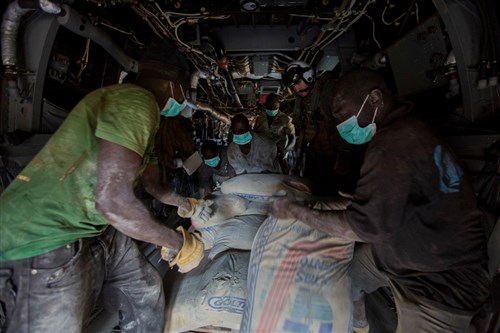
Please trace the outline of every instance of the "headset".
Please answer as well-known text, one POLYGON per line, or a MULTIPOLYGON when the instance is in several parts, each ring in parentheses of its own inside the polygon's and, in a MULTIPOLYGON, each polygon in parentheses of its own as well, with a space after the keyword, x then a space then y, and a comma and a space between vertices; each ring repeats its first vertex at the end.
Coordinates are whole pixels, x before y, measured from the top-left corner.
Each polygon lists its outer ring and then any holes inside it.
POLYGON ((297 83, 301 79, 308 84, 313 83, 314 79, 314 74, 315 74, 314 70, 311 66, 306 63, 302 61, 294 61, 289 64, 286 71, 283 75, 282 79, 285 86, 289 88, 297 83))

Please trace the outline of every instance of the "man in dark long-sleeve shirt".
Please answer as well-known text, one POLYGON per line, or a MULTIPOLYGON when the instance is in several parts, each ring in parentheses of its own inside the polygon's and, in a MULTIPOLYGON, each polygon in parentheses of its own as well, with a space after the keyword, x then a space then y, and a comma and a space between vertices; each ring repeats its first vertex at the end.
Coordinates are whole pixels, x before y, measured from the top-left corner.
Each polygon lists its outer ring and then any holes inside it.
POLYGON ((286 199, 276 200, 271 213, 278 218, 294 217, 313 227, 328 233, 361 242, 356 251, 352 264, 353 294, 356 300, 382 286, 390 286, 395 298, 398 315, 398 332, 465 332, 474 313, 487 298, 489 282, 487 271, 486 235, 482 227, 474 193, 463 172, 446 146, 420 121, 409 113, 410 106, 394 100, 382 77, 370 70, 357 69, 341 78, 333 90, 332 110, 342 139, 353 144, 369 143, 351 206, 343 212, 327 212, 312 210, 286 199))

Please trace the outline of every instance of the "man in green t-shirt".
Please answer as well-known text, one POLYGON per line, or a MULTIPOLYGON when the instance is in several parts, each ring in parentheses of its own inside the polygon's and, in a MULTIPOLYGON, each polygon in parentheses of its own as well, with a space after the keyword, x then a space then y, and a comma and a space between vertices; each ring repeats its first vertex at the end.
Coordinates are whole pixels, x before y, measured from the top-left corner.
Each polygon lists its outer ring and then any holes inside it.
POLYGON ((184 229, 173 230, 155 220, 133 192, 135 182, 140 176, 146 190, 161 202, 178 207, 178 214, 184 217, 210 215, 210 208, 202 202, 180 196, 169 189, 160 187, 159 170, 151 154, 160 115, 175 116, 186 107, 184 92, 189 86, 189 65, 173 45, 165 41, 153 42, 140 61, 136 84, 118 84, 98 89, 85 96, 73 109, 65 121, 44 147, 0 196, 0 299, 6 315, 6 322, 0 325, 7 332, 80 332, 99 298, 107 309, 120 311, 120 327, 123 332, 163 332, 164 320, 164 299, 161 277, 140 252, 132 238, 161 246, 163 257, 172 265, 178 265, 180 272, 186 272, 197 266, 203 257, 203 243, 184 229))

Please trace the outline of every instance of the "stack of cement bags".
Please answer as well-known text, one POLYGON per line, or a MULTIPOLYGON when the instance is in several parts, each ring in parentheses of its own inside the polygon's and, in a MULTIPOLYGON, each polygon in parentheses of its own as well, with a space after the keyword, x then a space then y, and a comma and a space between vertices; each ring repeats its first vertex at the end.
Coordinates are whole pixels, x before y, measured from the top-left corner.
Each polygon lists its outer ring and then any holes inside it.
MULTIPOLYGON (((272 174, 248 174, 235 177, 222 184, 221 191, 212 195, 214 214, 208 221, 192 220, 193 228, 200 232, 206 248, 206 257, 198 268, 186 274, 176 276, 167 289, 167 326, 165 332, 182 332, 199 328, 222 328, 240 331, 253 332, 262 331, 273 332, 290 330, 295 331, 299 328, 297 318, 305 322, 312 332, 334 327, 330 332, 341 332, 336 328, 350 327, 350 318, 343 313, 350 313, 349 281, 345 272, 352 253, 352 244, 347 244, 310 229, 299 221, 277 221, 266 216, 273 196, 282 194, 286 191, 309 198, 309 188, 304 180, 293 176, 272 174), (272 322, 263 323, 268 316, 272 322), (341 320, 336 316, 347 317, 341 320)), ((346 203, 342 202, 338 208, 344 208, 346 203)))
POLYGON ((198 268, 185 274, 178 274, 166 275, 169 280, 165 281, 165 292, 167 296, 165 333, 178 332, 185 332, 201 328, 225 328, 238 332, 246 300, 246 285, 250 252, 229 250, 211 261, 205 259, 198 268))

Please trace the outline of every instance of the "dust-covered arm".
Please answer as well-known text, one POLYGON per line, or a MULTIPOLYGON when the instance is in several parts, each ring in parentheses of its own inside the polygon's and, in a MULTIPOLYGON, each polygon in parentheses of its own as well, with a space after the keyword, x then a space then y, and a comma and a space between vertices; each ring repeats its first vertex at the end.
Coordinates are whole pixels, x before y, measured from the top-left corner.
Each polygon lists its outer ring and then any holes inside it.
POLYGON ((286 134, 288 138, 288 140, 287 147, 285 147, 285 151, 287 151, 291 150, 295 147, 296 141, 295 126, 294 126, 292 118, 290 117, 287 125, 286 134))
POLYGON ((160 167, 156 164, 149 164, 146 168, 141 178, 144 189, 149 193, 155 198, 161 202, 165 204, 184 208, 187 210, 191 210, 191 205, 188 199, 178 194, 173 190, 167 186, 163 185, 160 179, 160 167))
POLYGON ((143 158, 136 153, 124 147, 105 140, 101 140, 99 150, 97 170, 96 210, 116 229, 130 237, 171 249, 175 252, 179 251, 183 243, 182 235, 162 224, 154 218, 140 200, 134 195, 134 183, 143 158))
POLYGON ((285 198, 279 198, 274 200, 271 210, 271 216, 281 219, 297 219, 311 227, 332 236, 340 237, 348 240, 357 241, 363 241, 354 232, 347 222, 345 210, 333 211, 323 211, 309 208, 287 197, 285 198))

